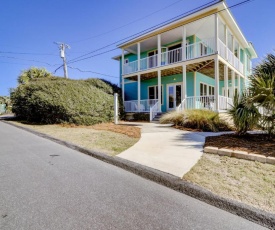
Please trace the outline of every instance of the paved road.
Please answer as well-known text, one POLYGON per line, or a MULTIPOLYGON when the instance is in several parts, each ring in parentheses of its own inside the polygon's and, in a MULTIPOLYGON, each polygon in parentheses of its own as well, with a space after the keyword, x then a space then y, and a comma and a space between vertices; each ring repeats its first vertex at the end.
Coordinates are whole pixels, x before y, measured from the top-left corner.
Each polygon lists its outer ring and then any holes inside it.
POLYGON ((28 230, 49 229, 128 229, 182 229, 224 229, 265 229, 260 226, 241 218, 184 195, 111 165, 105 163, 83 154, 3 123, 0 121, 0 230, 15 229, 24 229, 28 230))

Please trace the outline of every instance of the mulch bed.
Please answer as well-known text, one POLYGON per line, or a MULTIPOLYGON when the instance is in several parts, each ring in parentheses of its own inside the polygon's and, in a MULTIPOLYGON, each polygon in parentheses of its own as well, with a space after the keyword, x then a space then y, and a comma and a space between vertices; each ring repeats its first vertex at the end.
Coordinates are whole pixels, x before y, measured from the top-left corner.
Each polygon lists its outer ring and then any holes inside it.
POLYGON ((226 135, 216 136, 212 136, 206 137, 205 145, 203 146, 210 146, 214 147, 230 149, 237 150, 246 151, 250 153, 258 154, 266 156, 270 156, 275 157, 275 138, 273 137, 272 139, 268 139, 268 135, 264 134, 249 134, 242 136, 241 136, 234 134, 224 134, 226 135))

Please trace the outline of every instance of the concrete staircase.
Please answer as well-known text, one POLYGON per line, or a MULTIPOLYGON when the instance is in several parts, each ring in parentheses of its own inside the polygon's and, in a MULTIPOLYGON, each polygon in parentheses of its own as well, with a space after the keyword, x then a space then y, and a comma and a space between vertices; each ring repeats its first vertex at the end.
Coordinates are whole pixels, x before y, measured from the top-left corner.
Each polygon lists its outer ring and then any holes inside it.
POLYGON ((160 113, 162 112, 158 113, 152 121, 152 122, 159 123, 159 121, 161 117, 162 116, 166 113, 160 113))

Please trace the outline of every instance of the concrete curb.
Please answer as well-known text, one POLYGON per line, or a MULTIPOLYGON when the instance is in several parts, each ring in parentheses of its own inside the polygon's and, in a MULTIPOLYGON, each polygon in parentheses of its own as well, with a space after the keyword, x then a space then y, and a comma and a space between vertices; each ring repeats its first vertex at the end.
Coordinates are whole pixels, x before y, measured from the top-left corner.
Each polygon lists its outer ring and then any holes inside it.
POLYGON ((250 153, 245 151, 241 151, 228 149, 215 147, 209 146, 205 147, 204 148, 204 153, 216 154, 217 155, 223 156, 234 157, 239 159, 243 159, 247 160, 260 162, 263 163, 271 164, 275 165, 275 157, 271 157, 269 156, 267 157, 262 155, 250 153))
POLYGON ((5 123, 29 132, 52 141, 83 153, 110 164, 117 166, 142 177, 158 183, 174 190, 182 193, 224 210, 261 225, 271 229, 275 229, 275 215, 236 201, 224 198, 214 194, 211 192, 203 188, 172 175, 147 167, 124 159, 116 157, 112 157, 102 153, 89 150, 65 141, 60 140, 39 132, 2 120, 5 123))

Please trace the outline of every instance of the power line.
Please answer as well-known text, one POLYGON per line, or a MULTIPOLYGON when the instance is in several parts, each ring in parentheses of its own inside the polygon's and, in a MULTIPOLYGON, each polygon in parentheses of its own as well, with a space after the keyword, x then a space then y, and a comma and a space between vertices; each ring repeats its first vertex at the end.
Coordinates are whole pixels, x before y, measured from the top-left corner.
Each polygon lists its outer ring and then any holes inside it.
POLYGON ((171 4, 149 14, 137 19, 130 22, 121 26, 117 27, 113 29, 91 37, 84 39, 76 41, 70 42, 71 43, 76 43, 84 41, 95 38, 108 34, 119 29, 123 28, 136 22, 142 20, 151 16, 172 6, 184 0, 180 0, 178 1, 177 1, 171 4))
POLYGON ((6 62, 0 61, 0 63, 8 64, 12 64, 23 65, 28 65, 29 67, 29 64, 20 63, 10 62, 6 62))
MULTIPOLYGON (((94 56, 92 56, 81 59, 82 60, 88 59, 94 57, 107 53, 118 49, 119 48, 114 48, 109 50, 93 55, 94 56)), ((58 68, 53 71, 53 73, 54 75, 57 71, 58 70, 63 67, 63 63, 62 65, 58 67, 58 68)), ((74 63, 73 61, 72 63, 74 63)))
POLYGON ((119 78, 119 77, 106 74, 101 73, 88 70, 82 70, 78 68, 70 66, 68 66, 68 68, 75 69, 81 72, 87 72, 96 74, 109 77, 115 78, 119 78))
POLYGON ((36 60, 24 59, 15 57, 7 56, 0 56, 0 58, 4 58, 15 59, 24 61, 28 61, 41 63, 46 64, 50 66, 56 66, 59 64, 49 64, 51 63, 36 60))
POLYGON ((110 46, 114 45, 120 42, 135 36, 142 34, 151 30, 162 25, 170 22, 171 21, 175 20, 180 17, 182 17, 182 16, 192 12, 208 5, 214 2, 217 2, 217 0, 214 0, 207 3, 193 9, 185 12, 184 13, 172 18, 165 21, 156 25, 141 31, 130 36, 128 36, 115 42, 111 43, 107 45, 97 49, 75 58, 68 61, 68 63, 74 63, 74 61, 82 57, 86 56, 90 54, 106 48, 110 46))
MULTIPOLYGON (((153 30, 155 28, 160 26, 164 24, 171 23, 172 19, 173 21, 178 20, 174 18, 177 18, 185 14, 192 12, 197 9, 209 4, 213 2, 217 2, 217 0, 215 0, 208 3, 194 9, 186 12, 180 15, 166 21, 158 24, 154 26, 140 32, 127 37, 119 40, 110 44, 95 50, 88 53, 80 56, 76 58, 72 59, 68 61, 69 64, 77 62, 91 58, 105 53, 108 52, 110 52, 116 49, 118 49, 117 48, 109 50, 105 52, 103 52, 97 55, 90 56, 80 59, 79 58, 86 56, 90 54, 106 48, 110 46, 118 43, 134 36, 141 35, 145 33, 145 32, 149 32, 153 30)), ((246 0, 241 2, 214 13, 213 14, 221 12, 228 9, 236 7, 249 2, 253 1, 255 0, 246 0)), ((203 19, 203 18, 208 17, 212 14, 208 15, 193 21, 192 22, 203 19)))
POLYGON ((6 54, 12 54, 27 55, 34 55, 49 56, 56 56, 58 55, 46 53, 32 53, 22 52, 18 52, 6 51, 8 52, 4 51, 0 51, 0 54, 3 54, 1 53, 6 54))

